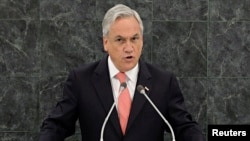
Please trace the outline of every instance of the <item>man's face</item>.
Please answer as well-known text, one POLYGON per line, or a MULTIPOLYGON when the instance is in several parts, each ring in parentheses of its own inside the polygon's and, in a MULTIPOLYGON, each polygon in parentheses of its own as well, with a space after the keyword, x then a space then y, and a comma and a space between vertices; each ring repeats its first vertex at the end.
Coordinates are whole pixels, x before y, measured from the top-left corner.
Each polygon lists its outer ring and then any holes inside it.
POLYGON ((110 30, 107 36, 103 37, 104 50, 108 53, 111 59, 118 70, 124 72, 132 69, 137 63, 141 55, 143 44, 143 37, 138 21, 133 17, 127 17, 123 18, 119 18, 110 26, 110 30))

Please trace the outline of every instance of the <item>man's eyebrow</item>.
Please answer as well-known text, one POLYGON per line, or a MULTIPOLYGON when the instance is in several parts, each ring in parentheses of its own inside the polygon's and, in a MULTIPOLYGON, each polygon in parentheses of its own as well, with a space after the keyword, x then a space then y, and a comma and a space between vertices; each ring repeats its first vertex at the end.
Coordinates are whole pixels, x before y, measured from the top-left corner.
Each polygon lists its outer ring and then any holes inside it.
MULTIPOLYGON (((140 35, 139 33, 134 34, 131 38, 134 38, 134 37, 139 37, 140 35)), ((114 38, 128 38, 120 35, 115 36, 114 38)), ((130 38, 130 37, 129 38, 130 38)))
POLYGON ((124 37, 120 35, 116 35, 118 36, 115 36, 115 38, 124 38, 124 37))
POLYGON ((133 36, 139 36, 139 33, 137 33, 133 36))

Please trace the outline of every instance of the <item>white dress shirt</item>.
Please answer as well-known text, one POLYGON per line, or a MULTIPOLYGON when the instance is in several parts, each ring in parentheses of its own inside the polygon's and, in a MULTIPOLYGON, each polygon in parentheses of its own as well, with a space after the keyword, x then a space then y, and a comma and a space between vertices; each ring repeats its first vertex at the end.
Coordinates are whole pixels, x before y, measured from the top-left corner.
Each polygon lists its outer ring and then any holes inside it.
MULTIPOLYGON (((116 103, 117 106, 118 102, 119 92, 120 87, 120 83, 118 79, 116 78, 116 74, 120 72, 115 66, 112 61, 109 55, 108 60, 108 65, 110 76, 111 84, 113 92, 114 99, 116 103)), ((137 65, 132 69, 126 72, 125 72, 127 79, 126 81, 127 87, 128 88, 130 95, 132 101, 134 96, 137 80, 138 72, 139 71, 138 62, 137 65)))

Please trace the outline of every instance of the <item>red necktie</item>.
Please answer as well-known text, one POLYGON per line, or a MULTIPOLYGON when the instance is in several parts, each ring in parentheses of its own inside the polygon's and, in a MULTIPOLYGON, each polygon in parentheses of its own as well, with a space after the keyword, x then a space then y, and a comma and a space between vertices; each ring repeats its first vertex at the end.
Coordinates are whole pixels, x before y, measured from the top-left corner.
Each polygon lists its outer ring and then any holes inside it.
MULTIPOLYGON (((120 122, 121 128, 124 135, 126 130, 126 129, 129 116, 131 105, 131 100, 129 92, 127 86, 120 94, 118 98, 118 110, 120 122)), ((126 76, 122 71, 115 76, 119 79, 120 83, 121 83, 125 82, 126 84, 126 76)))

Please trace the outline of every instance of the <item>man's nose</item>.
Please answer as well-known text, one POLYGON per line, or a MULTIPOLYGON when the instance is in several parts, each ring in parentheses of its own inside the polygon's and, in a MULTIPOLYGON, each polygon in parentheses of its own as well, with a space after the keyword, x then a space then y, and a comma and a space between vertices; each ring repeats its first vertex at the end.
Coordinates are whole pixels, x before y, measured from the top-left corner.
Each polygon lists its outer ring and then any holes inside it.
POLYGON ((125 52, 132 52, 133 50, 133 43, 129 41, 127 41, 125 45, 125 52))

